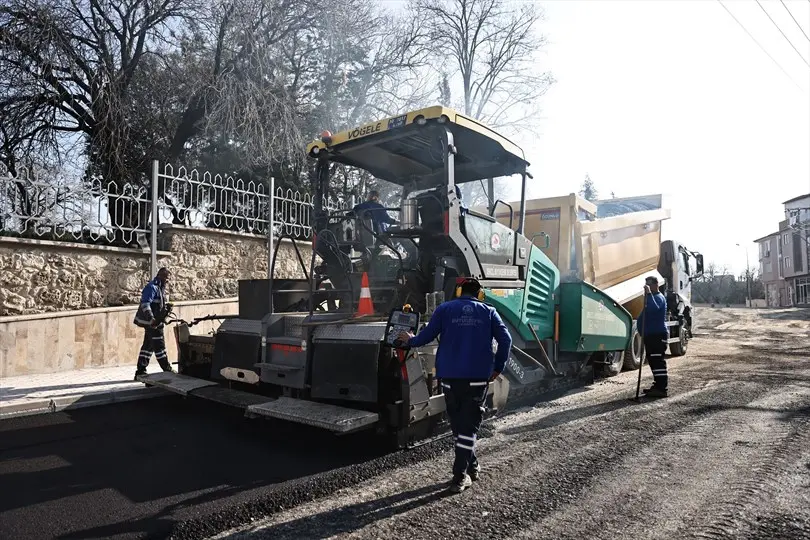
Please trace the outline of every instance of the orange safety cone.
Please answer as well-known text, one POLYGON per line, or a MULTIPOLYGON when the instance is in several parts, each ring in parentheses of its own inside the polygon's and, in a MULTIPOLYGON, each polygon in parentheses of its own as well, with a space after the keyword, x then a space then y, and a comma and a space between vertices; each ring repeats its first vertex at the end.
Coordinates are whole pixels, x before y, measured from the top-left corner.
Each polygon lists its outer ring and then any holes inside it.
POLYGON ((362 275, 360 297, 357 311, 355 316, 358 317, 375 314, 369 286, 368 274, 365 271, 362 275))

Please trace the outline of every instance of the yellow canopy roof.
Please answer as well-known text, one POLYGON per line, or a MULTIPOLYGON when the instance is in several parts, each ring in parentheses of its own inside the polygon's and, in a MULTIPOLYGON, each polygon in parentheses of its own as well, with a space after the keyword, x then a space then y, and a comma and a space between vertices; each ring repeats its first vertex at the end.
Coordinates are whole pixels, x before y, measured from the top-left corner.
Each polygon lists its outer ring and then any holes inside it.
POLYGON ((314 141, 307 146, 307 154, 312 157, 320 157, 326 150, 329 160, 357 167, 368 171, 378 178, 402 185, 414 181, 419 184, 436 183, 444 172, 443 151, 439 128, 446 125, 452 133, 457 151, 455 158, 455 182, 460 183, 515 174, 524 172, 528 165, 523 150, 511 141, 484 125, 449 108, 434 106, 370 123, 334 134, 330 138, 314 141))

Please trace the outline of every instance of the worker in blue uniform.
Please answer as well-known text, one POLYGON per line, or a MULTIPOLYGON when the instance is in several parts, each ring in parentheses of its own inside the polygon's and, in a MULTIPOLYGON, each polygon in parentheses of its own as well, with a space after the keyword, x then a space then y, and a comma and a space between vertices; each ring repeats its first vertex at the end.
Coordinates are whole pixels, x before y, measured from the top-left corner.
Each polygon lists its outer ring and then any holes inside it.
POLYGON ((377 235, 386 231, 389 225, 398 223, 388 213, 383 205, 379 203, 379 191, 375 190, 371 190, 366 201, 355 206, 353 210, 356 216, 363 219, 371 218, 374 231, 377 235))
POLYGON ((503 370, 512 344, 512 339, 507 328, 495 309, 483 302, 483 290, 477 279, 461 278, 457 281, 456 298, 437 307, 428 324, 417 336, 404 332, 398 338, 409 347, 421 347, 440 337, 436 360, 436 377, 440 382, 445 398, 447 412, 455 439, 455 457, 450 491, 461 492, 479 478, 480 468, 475 451, 476 436, 482 421, 489 382, 494 381, 503 370), (493 353, 493 338, 497 343, 497 351, 493 353))
POLYGON ((143 288, 141 301, 133 322, 144 329, 144 338, 138 358, 135 379, 147 373, 147 368, 153 352, 163 372, 174 372, 168 359, 164 336, 164 320, 171 308, 166 291, 166 287, 170 274, 168 268, 162 267, 154 278, 143 288))
POLYGON ((648 276, 645 281, 645 305, 638 319, 638 326, 642 330, 645 349, 654 381, 653 386, 643 392, 648 397, 668 397, 668 378, 667 365, 664 356, 668 344, 669 332, 667 325, 667 304, 665 296, 660 292, 658 280, 655 276, 648 276))

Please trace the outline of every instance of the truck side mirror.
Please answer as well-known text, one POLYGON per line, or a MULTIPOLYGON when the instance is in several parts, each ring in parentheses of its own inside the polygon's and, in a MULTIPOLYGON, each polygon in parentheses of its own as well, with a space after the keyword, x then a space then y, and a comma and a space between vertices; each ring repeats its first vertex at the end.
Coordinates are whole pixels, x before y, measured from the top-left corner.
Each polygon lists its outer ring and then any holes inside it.
POLYGON ((702 254, 697 254, 695 255, 696 259, 696 275, 700 276, 701 275, 703 274, 704 269, 703 262, 703 258, 702 254))
POLYGON ((534 240, 539 236, 541 236, 545 238, 545 245, 540 248, 543 249, 548 249, 550 246, 550 236, 544 232, 539 232, 531 237, 530 241, 533 245, 534 244, 534 240))

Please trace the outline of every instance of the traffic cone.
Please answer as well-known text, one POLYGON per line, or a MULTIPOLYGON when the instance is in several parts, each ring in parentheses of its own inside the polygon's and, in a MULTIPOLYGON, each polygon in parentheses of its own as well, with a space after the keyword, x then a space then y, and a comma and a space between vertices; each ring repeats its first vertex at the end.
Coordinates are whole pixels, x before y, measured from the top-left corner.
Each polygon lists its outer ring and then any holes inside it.
POLYGON ((358 317, 374 314, 374 308, 370 292, 368 276, 366 272, 363 272, 361 282, 361 288, 358 308, 355 316, 358 317))

